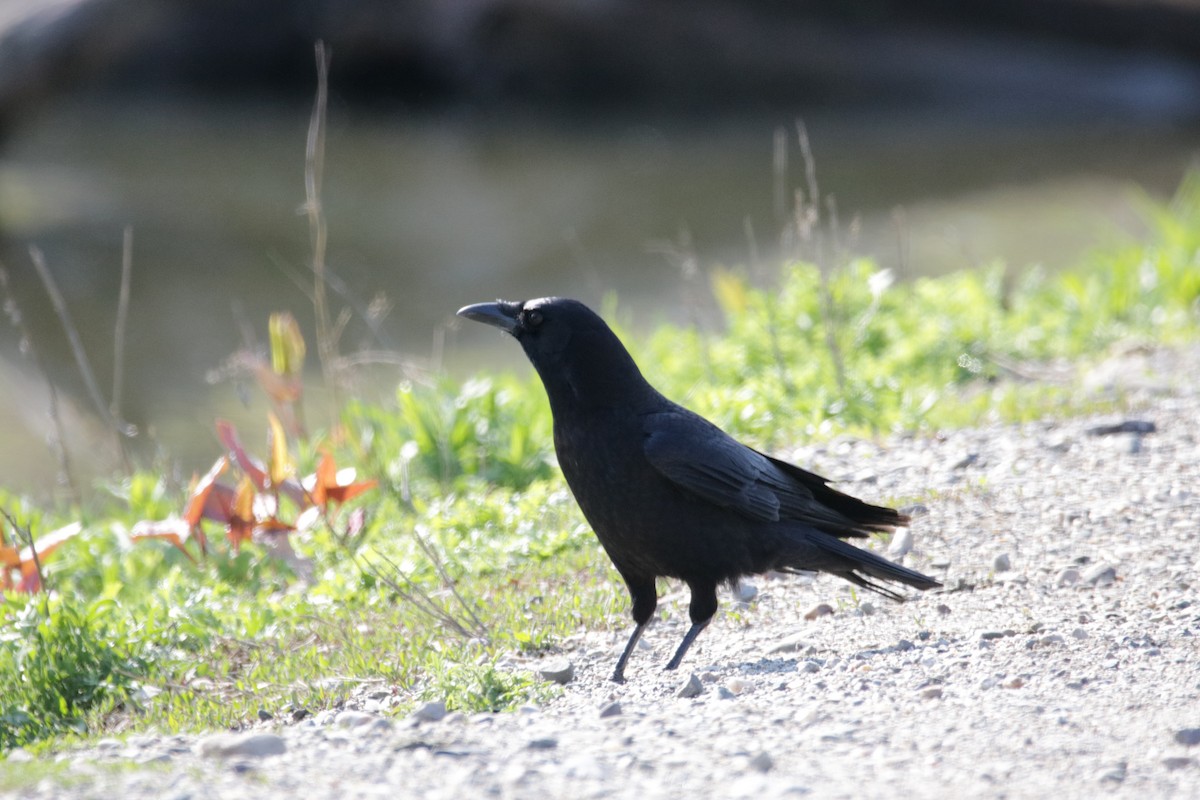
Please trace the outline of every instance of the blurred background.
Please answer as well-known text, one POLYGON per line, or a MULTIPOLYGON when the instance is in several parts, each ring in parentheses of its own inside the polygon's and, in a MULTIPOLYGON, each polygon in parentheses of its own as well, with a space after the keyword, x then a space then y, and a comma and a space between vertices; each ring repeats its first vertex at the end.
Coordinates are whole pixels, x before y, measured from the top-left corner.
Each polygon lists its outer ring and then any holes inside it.
MULTIPOLYGON (((1089 248, 1139 233, 1138 197, 1169 197, 1200 147, 1200 0, 698 0, 275 0, 0 0, 0 263, 38 356, 60 394, 75 459, 99 476, 114 464, 64 333, 31 260, 30 246, 39 248, 63 295, 104 393, 110 390, 124 228, 133 227, 133 264, 122 415, 139 428, 139 445, 188 471, 206 468, 218 450, 211 423, 244 407, 233 382, 207 380, 249 342, 265 342, 268 313, 291 309, 312 343, 312 305, 303 288, 311 261, 304 181, 306 139, 316 84, 314 42, 323 39, 331 55, 324 186, 334 307, 354 311, 342 348, 393 352, 424 368, 524 368, 521 354, 495 337, 456 335, 452 312, 469 301, 565 294, 596 304, 613 291, 638 324, 687 319, 705 293, 706 268, 771 263, 793 189, 806 184, 796 136, 798 119, 807 127, 822 193, 835 197, 848 245, 907 278, 1004 260, 1014 267, 1070 265, 1089 248)), ((52 484, 47 386, 21 346, 22 336, 6 321, 0 329, 0 487, 39 490, 52 484)), ((379 386, 393 386, 404 374, 395 366, 380 369, 379 386)))

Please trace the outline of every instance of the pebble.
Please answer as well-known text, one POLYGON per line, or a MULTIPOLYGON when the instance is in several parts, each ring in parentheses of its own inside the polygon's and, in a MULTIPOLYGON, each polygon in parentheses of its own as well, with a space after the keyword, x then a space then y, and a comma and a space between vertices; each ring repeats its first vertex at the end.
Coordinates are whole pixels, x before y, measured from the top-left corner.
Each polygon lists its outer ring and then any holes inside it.
POLYGON ((1163 764, 1167 769, 1172 771, 1188 767, 1194 763, 1192 758, 1187 757, 1168 757, 1163 759, 1163 764))
POLYGON ((444 701, 431 701, 425 703, 416 709, 412 714, 412 718, 419 722, 438 722, 445 718, 447 711, 446 705, 444 701))
POLYGON ((768 654, 774 654, 796 652, 802 650, 807 650, 811 645, 809 641, 803 636, 799 634, 795 634, 780 641, 768 649, 768 654))
POLYGON ((829 603, 819 603, 804 614, 804 619, 808 621, 812 621, 821 617, 834 614, 834 609, 829 603))
POLYGON ((558 740, 552 736, 532 739, 527 745, 529 749, 536 750, 550 750, 558 747, 558 740))
POLYGON ((1091 567, 1081 575, 1080 581, 1083 586, 1090 586, 1101 587, 1108 586, 1114 583, 1116 579, 1116 570, 1112 566, 1101 563, 1091 567))
POLYGON ((1055 578, 1055 584, 1060 587, 1076 585, 1081 579, 1081 574, 1078 569, 1072 567, 1068 567, 1061 570, 1055 578))
POLYGON ((1078 627, 1073 629, 1071 633, 1072 637, 1078 640, 1085 640, 1089 638, 1088 632, 1082 628, 1078 627))
POLYGON ((622 714, 622 708, 620 702, 614 701, 603 706, 599 711, 600 718, 608 718, 618 716, 622 714))
POLYGON ((374 715, 354 710, 346 710, 338 713, 334 720, 334 725, 344 728, 356 728, 373 723, 378 718, 374 715))
POLYGON ((751 758, 748 764, 749 768, 760 773, 765 773, 770 771, 774 765, 774 761, 768 753, 761 752, 751 758))
POLYGON ((575 676, 575 663, 567 658, 549 660, 542 663, 537 670, 539 676, 543 679, 559 685, 565 685, 571 682, 575 676))
POLYGON ((994 572, 1005 572, 1011 569, 1011 559, 1008 553, 1000 553, 993 560, 993 564, 992 568, 994 572))
POLYGON ((913 538, 910 527, 901 527, 896 529, 891 538, 887 551, 888 556, 894 560, 900 560, 913 549, 913 538))
POLYGON ((800 666, 800 670, 801 672, 810 674, 820 672, 821 666, 816 660, 805 660, 800 666))
POLYGON ((1200 728, 1184 728, 1176 731, 1173 738, 1176 742, 1185 746, 1193 746, 1200 745, 1200 728))
POLYGON ((1100 782, 1122 783, 1125 779, 1127 774, 1127 762, 1123 761, 1119 761, 1111 768, 1103 772, 1100 776, 1100 782))
POLYGON ((943 688, 939 686, 933 686, 922 690, 921 695, 924 699, 941 699, 943 696, 943 688))
POLYGON ((734 597, 739 601, 744 602, 749 602, 757 597, 759 591, 756 585, 744 579, 738 582, 733 590, 734 597))
POLYGON ((752 688, 752 684, 742 678, 734 677, 728 681, 725 685, 729 690, 736 695, 740 695, 748 691, 752 688))
POLYGON ((207 758, 239 758, 251 757, 255 758, 285 754, 287 747, 285 741, 280 735, 269 733, 245 733, 241 734, 225 733, 208 735, 199 742, 199 754, 207 758))
POLYGON ((704 692, 704 688, 700 679, 694 673, 689 675, 676 692, 676 696, 681 698, 688 699, 696 697, 704 692))

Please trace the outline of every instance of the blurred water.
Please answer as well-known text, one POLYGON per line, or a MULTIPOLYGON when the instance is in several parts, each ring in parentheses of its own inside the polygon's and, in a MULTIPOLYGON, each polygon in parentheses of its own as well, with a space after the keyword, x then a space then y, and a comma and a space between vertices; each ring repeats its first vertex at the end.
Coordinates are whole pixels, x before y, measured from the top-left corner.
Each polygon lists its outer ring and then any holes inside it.
MULTIPOLYGON (((342 350, 366 346, 446 361, 455 369, 521 367, 520 352, 476 331, 435 344, 459 305, 489 298, 570 294, 595 303, 614 290, 640 323, 689 317, 682 298, 705 292, 703 274, 690 289, 680 276, 680 254, 689 248, 701 268, 748 263, 748 229, 768 264, 781 226, 772 151, 777 128, 792 142, 787 186, 803 185, 792 119, 746 117, 691 123, 638 119, 537 122, 518 118, 362 116, 334 104, 329 122, 324 200, 329 221, 331 269, 351 292, 334 303, 356 310, 342 350), (361 322, 361 313, 382 293, 393 307, 373 334, 361 322)), ((0 155, 0 254, 40 351, 68 402, 83 409, 85 395, 60 329, 29 264, 28 245, 41 247, 61 286, 105 391, 109 385, 123 226, 134 228, 134 275, 128 342, 125 414, 188 471, 205 466, 216 452, 211 423, 221 413, 261 420, 263 403, 244 413, 231 385, 208 386, 204 376, 242 344, 245 325, 263 341, 269 312, 291 309, 310 332, 311 304, 295 278, 306 275, 310 238, 301 207, 308 108, 111 102, 62 104, 19 129, 0 155)), ((1156 197, 1167 197, 1196 151, 1196 132, 1168 123, 970 118, 885 113, 807 117, 822 192, 836 196, 843 227, 853 246, 907 276, 970 267, 1001 257, 1014 265, 1071 263, 1087 248, 1139 231, 1135 185, 1156 197)), ((43 437, 45 389, 16 352, 16 335, 0 328, 0 486, 44 487, 52 472, 43 437)), ((81 461, 105 460, 94 424, 84 421, 72 444, 81 461)), ((375 376, 382 385, 394 384, 398 373, 384 370, 375 376)))

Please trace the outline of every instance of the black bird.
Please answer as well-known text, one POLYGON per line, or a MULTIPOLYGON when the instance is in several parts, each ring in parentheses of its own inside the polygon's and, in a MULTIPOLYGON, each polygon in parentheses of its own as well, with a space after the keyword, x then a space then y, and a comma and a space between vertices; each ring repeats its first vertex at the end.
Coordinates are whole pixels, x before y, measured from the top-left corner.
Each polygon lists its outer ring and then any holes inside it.
POLYGON ((707 420, 665 398, 646 381, 625 347, 601 318, 577 300, 546 298, 521 302, 482 303, 461 308, 457 315, 502 329, 518 340, 545 385, 553 416, 554 441, 559 463, 578 504, 630 591, 635 628, 614 670, 613 681, 623 682, 625 665, 657 606, 656 577, 680 578, 689 586, 691 627, 665 669, 676 669, 698 634, 709 624, 718 606, 716 591, 720 582, 735 583, 741 576, 773 570, 785 572, 825 571, 898 601, 902 596, 875 581, 892 581, 923 589, 939 587, 939 581, 841 541, 904 526, 909 519, 895 510, 869 504, 830 488, 827 479, 742 445, 707 420))

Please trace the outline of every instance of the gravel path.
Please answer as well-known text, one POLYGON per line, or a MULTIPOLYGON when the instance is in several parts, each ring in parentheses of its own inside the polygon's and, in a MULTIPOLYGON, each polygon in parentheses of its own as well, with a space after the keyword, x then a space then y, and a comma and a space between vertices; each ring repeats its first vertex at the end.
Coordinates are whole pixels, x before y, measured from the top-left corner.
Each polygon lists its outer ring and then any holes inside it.
POLYGON ((899 604, 853 594, 835 578, 762 577, 722 601, 722 610, 676 674, 660 670, 686 628, 686 591, 665 600, 670 617, 649 630, 620 687, 606 681, 628 631, 594 632, 561 643, 575 675, 547 705, 502 715, 445 715, 433 704, 407 720, 373 714, 379 700, 364 694, 360 707, 257 732, 203 736, 138 736, 60 755, 71 764, 58 775, 6 797, 240 798, 510 797, 514 798, 653 797, 1200 797, 1200 533, 1196 517, 1200 502, 1200 349, 1120 356, 1088 377, 1095 392, 1116 378, 1133 391, 1137 409, 1125 415, 951 432, 933 439, 901 437, 878 443, 846 439, 796 452, 798 461, 840 479, 844 489, 871 498, 912 498, 915 518, 909 541, 900 533, 890 547, 912 546, 905 563, 943 577, 948 588, 899 604), (1094 428, 1130 420, 1153 423, 1155 431, 1099 433, 1094 428))

